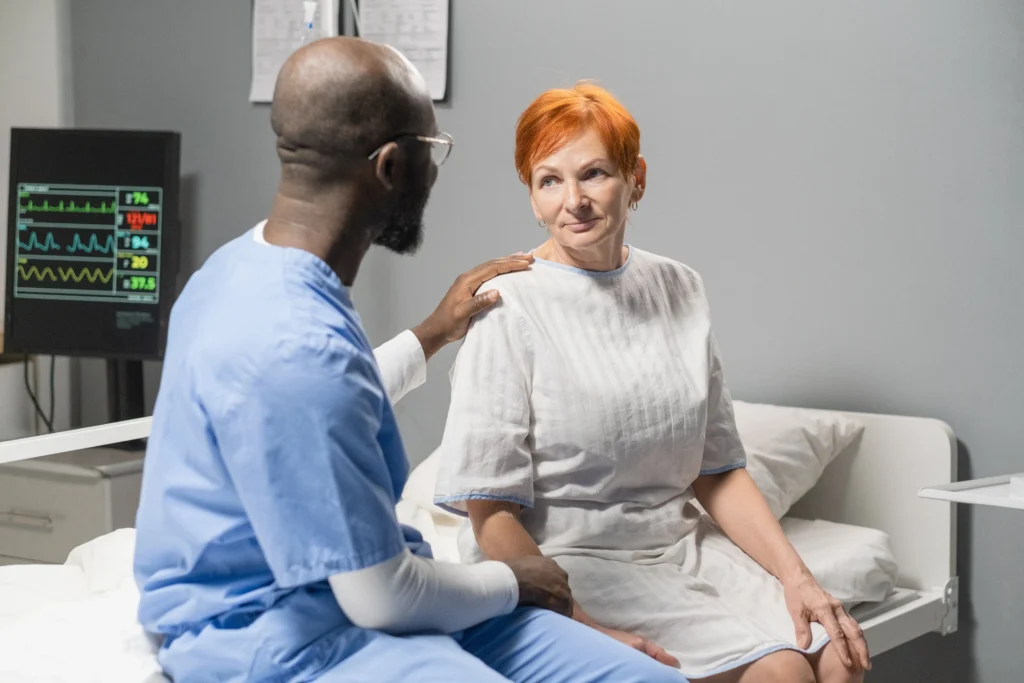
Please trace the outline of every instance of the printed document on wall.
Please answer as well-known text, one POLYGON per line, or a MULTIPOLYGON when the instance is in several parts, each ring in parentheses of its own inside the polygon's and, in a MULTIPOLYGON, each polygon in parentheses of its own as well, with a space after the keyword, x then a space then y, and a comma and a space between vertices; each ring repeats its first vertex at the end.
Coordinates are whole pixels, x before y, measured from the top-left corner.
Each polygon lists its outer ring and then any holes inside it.
POLYGON ((434 100, 444 100, 447 87, 448 59, 449 0, 359 0, 359 34, 365 39, 390 45, 398 50, 410 60, 424 76, 434 100))
POLYGON ((254 0, 253 9, 253 39, 252 81, 249 98, 251 102, 272 102, 273 93, 279 70, 286 60, 302 43, 306 35, 306 28, 303 23, 304 13, 303 2, 296 0, 254 0))

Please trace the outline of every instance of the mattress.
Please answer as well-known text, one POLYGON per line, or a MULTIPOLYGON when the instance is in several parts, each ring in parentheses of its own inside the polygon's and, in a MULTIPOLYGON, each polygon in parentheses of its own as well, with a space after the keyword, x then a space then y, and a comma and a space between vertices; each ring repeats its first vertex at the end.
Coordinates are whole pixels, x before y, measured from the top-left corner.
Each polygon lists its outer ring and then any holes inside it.
POLYGON ((885 599, 879 602, 867 602, 856 605, 850 611, 851 616, 860 623, 873 619, 905 605, 915 600, 922 594, 918 590, 898 587, 893 589, 885 599))
MULTIPOLYGON (((138 594, 132 575, 134 530, 123 529, 94 540, 74 550, 64 565, 28 565, 0 567, 0 680, 24 683, 168 683, 157 662, 158 641, 146 634, 136 620, 138 594)), ((865 559, 863 540, 878 537, 862 529, 813 520, 787 520, 784 524, 795 547, 813 560, 825 547, 834 567, 870 567, 875 560, 865 559), (860 550, 850 545, 844 558, 835 554, 843 545, 843 539, 861 542, 860 550)), ((429 509, 407 500, 398 505, 399 520, 418 529, 433 546, 437 560, 458 561, 455 538, 462 520, 436 508, 429 509)), ((880 600, 861 604, 852 612, 860 619, 871 618, 912 601, 917 593, 885 588, 887 594, 880 600)), ((883 590, 875 580, 873 590, 883 590)))
MULTIPOLYGON (((826 521, 784 518, 781 522, 785 535, 822 586, 849 608, 862 603, 878 603, 884 601, 897 586, 898 567, 890 547, 888 536, 878 530, 826 521)), ((419 530, 432 547, 435 559, 458 563, 457 534, 466 520, 438 507, 410 497, 400 502, 397 509, 399 521, 419 530)))
POLYGON ((136 620, 138 593, 133 580, 131 559, 134 548, 134 529, 117 531, 94 540, 73 551, 64 565, 27 565, 0 567, 0 680, 22 683, 166 683, 156 657, 159 643, 145 633, 136 620))

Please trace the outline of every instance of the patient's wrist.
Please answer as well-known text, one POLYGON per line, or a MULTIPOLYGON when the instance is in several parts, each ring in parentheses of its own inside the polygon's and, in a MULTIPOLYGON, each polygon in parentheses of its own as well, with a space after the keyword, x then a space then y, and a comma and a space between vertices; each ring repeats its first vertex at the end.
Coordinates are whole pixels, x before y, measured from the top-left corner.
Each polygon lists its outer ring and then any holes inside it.
POLYGON ((596 622, 588 615, 585 612, 578 603, 574 599, 573 604, 573 609, 572 618, 581 623, 590 627, 600 629, 600 625, 596 622))
POLYGON ((796 586, 807 581, 814 581, 813 576, 801 560, 776 572, 776 576, 784 586, 796 586))

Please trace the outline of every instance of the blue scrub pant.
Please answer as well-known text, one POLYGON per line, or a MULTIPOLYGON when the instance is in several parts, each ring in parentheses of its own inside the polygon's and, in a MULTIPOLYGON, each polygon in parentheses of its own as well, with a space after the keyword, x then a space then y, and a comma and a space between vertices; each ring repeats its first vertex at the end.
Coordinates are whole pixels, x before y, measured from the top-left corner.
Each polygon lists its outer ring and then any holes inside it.
POLYGON ((454 681, 539 683, 687 683, 679 672, 586 626, 548 611, 536 609, 519 609, 509 615, 492 619, 455 636, 431 635, 391 636, 377 632, 367 645, 316 679, 322 683, 381 683, 415 681, 419 683, 450 683, 454 681))

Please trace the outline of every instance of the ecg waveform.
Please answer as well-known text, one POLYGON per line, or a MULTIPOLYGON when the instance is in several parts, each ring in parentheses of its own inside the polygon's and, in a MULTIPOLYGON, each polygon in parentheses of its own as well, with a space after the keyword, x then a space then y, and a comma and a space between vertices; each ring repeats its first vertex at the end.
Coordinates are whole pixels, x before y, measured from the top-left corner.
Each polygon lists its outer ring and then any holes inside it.
MULTIPOLYGON (((113 234, 108 236, 102 242, 95 234, 91 235, 87 242, 83 243, 80 235, 76 233, 73 238, 72 244, 66 247, 67 253, 72 254, 81 252, 88 254, 96 252, 109 254, 116 248, 116 239, 113 234)), ((20 249, 27 252, 36 251, 46 252, 59 251, 61 247, 54 237, 53 233, 47 233, 45 240, 40 242, 37 233, 33 232, 28 241, 24 242, 19 240, 18 245, 20 249)))
POLYGON ((41 204, 36 204, 31 198, 27 204, 19 204, 20 211, 24 213, 32 213, 36 212, 51 213, 109 214, 114 214, 117 210, 116 202, 100 202, 99 206, 92 206, 92 202, 86 201, 84 205, 76 204, 73 200, 68 202, 62 201, 52 204, 47 199, 41 204))
POLYGON ((17 271, 12 264, 14 298, 90 302, 159 303, 160 295, 163 189, 158 187, 22 182, 17 185, 17 224, 14 248, 17 271))
POLYGON ((59 277, 62 282, 71 282, 80 283, 85 280, 93 284, 99 282, 105 284, 110 282, 114 274, 113 270, 109 269, 105 271, 101 268, 68 268, 58 267, 56 275, 52 267, 45 267, 41 269, 35 266, 31 266, 27 268, 23 265, 19 265, 19 274, 22 280, 27 281, 35 280, 42 282, 48 281, 57 282, 59 277))

